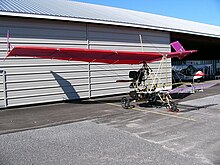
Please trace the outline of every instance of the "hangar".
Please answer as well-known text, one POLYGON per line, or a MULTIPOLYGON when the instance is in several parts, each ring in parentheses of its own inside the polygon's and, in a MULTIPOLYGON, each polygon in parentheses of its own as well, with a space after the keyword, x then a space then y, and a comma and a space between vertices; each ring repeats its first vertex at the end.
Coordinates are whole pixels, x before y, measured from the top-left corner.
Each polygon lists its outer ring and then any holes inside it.
MULTIPOLYGON (((190 57, 189 60, 199 60, 205 63, 211 63, 214 67, 212 74, 214 75, 219 71, 220 63, 217 49, 220 42, 220 27, 147 13, 91 4, 77 2, 64 0, 24 0, 20 1, 16 0, 5 0, 0 2, 0 56, 1 60, 0 91, 0 107, 7 107, 57 101, 92 97, 123 93, 127 92, 128 84, 115 84, 115 80, 122 77, 127 78, 129 70, 139 68, 135 65, 107 65, 96 63, 75 62, 51 60, 39 59, 21 58, 15 57, 3 62, 7 52, 7 39, 6 34, 10 30, 10 42, 12 46, 21 45, 36 45, 56 47, 71 47, 103 49, 137 51, 141 51, 139 35, 142 35, 144 51, 171 51, 169 43, 178 39, 187 49, 199 49, 198 53, 190 57)), ((172 81, 171 66, 171 59, 168 66, 169 72, 168 78, 170 82, 172 81)), ((158 62, 151 64, 152 69, 157 68, 158 62)))

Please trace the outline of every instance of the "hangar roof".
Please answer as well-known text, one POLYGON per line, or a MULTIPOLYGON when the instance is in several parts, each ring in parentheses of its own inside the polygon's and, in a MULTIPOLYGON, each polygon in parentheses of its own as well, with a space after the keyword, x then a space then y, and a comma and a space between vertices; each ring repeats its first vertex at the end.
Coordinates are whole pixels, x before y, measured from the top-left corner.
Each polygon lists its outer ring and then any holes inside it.
POLYGON ((9 16, 23 17, 38 18, 59 20, 63 20, 84 22, 106 24, 113 25, 117 25, 131 27, 136 27, 152 29, 183 33, 200 35, 213 37, 220 38, 220 26, 211 25, 190 21, 148 13, 118 8, 91 4, 66 0, 0 0, 0 15, 9 16))

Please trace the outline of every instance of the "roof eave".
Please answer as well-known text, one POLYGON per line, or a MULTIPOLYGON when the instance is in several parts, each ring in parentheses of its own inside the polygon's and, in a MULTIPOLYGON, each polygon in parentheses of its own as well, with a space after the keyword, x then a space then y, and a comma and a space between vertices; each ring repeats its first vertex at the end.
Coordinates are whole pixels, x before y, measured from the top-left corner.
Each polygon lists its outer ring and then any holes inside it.
POLYGON ((8 12, 0 11, 0 16, 9 16, 14 17, 33 18, 40 19, 55 20, 70 21, 74 22, 91 23, 98 24, 111 25, 129 27, 141 28, 155 30, 160 30, 168 32, 174 32, 191 34, 210 37, 220 38, 220 35, 211 34, 198 32, 194 31, 189 31, 181 29, 177 29, 173 28, 163 27, 148 25, 144 25, 131 23, 125 22, 120 22, 108 20, 103 20, 87 18, 73 17, 56 16, 46 15, 35 14, 27 13, 8 12))

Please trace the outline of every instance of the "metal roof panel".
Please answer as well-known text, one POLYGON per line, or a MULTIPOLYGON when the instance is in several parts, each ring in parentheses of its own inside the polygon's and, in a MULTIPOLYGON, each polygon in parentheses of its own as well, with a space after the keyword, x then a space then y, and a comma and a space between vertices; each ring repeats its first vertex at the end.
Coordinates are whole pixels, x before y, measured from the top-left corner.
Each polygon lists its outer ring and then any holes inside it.
POLYGON ((218 26, 211 25, 190 21, 148 13, 123 9, 112 7, 91 4, 66 0, 4 0, 0 0, 0 15, 9 15, 16 16, 17 12, 17 16, 34 17, 40 18, 55 19, 68 20, 72 21, 76 20, 84 22, 90 22, 108 24, 135 27, 149 28, 154 29, 187 33, 208 36, 220 38, 220 27, 218 26))

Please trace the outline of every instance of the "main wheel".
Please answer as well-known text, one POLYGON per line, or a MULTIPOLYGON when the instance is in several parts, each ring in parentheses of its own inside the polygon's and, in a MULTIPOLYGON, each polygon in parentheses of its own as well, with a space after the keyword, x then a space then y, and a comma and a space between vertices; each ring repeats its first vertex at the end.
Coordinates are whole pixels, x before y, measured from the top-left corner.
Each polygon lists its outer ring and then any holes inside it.
POLYGON ((135 91, 131 91, 129 94, 132 99, 137 101, 139 99, 138 96, 137 92, 135 91))
POLYGON ((179 112, 179 109, 178 109, 176 104, 174 102, 170 102, 170 109, 169 107, 168 111, 175 112, 179 112))
POLYGON ((121 106, 125 109, 126 109, 130 108, 130 101, 127 97, 123 97, 121 100, 121 106))
POLYGON ((150 95, 149 93, 148 100, 151 104, 155 104, 157 100, 157 98, 156 93, 151 93, 150 95))

